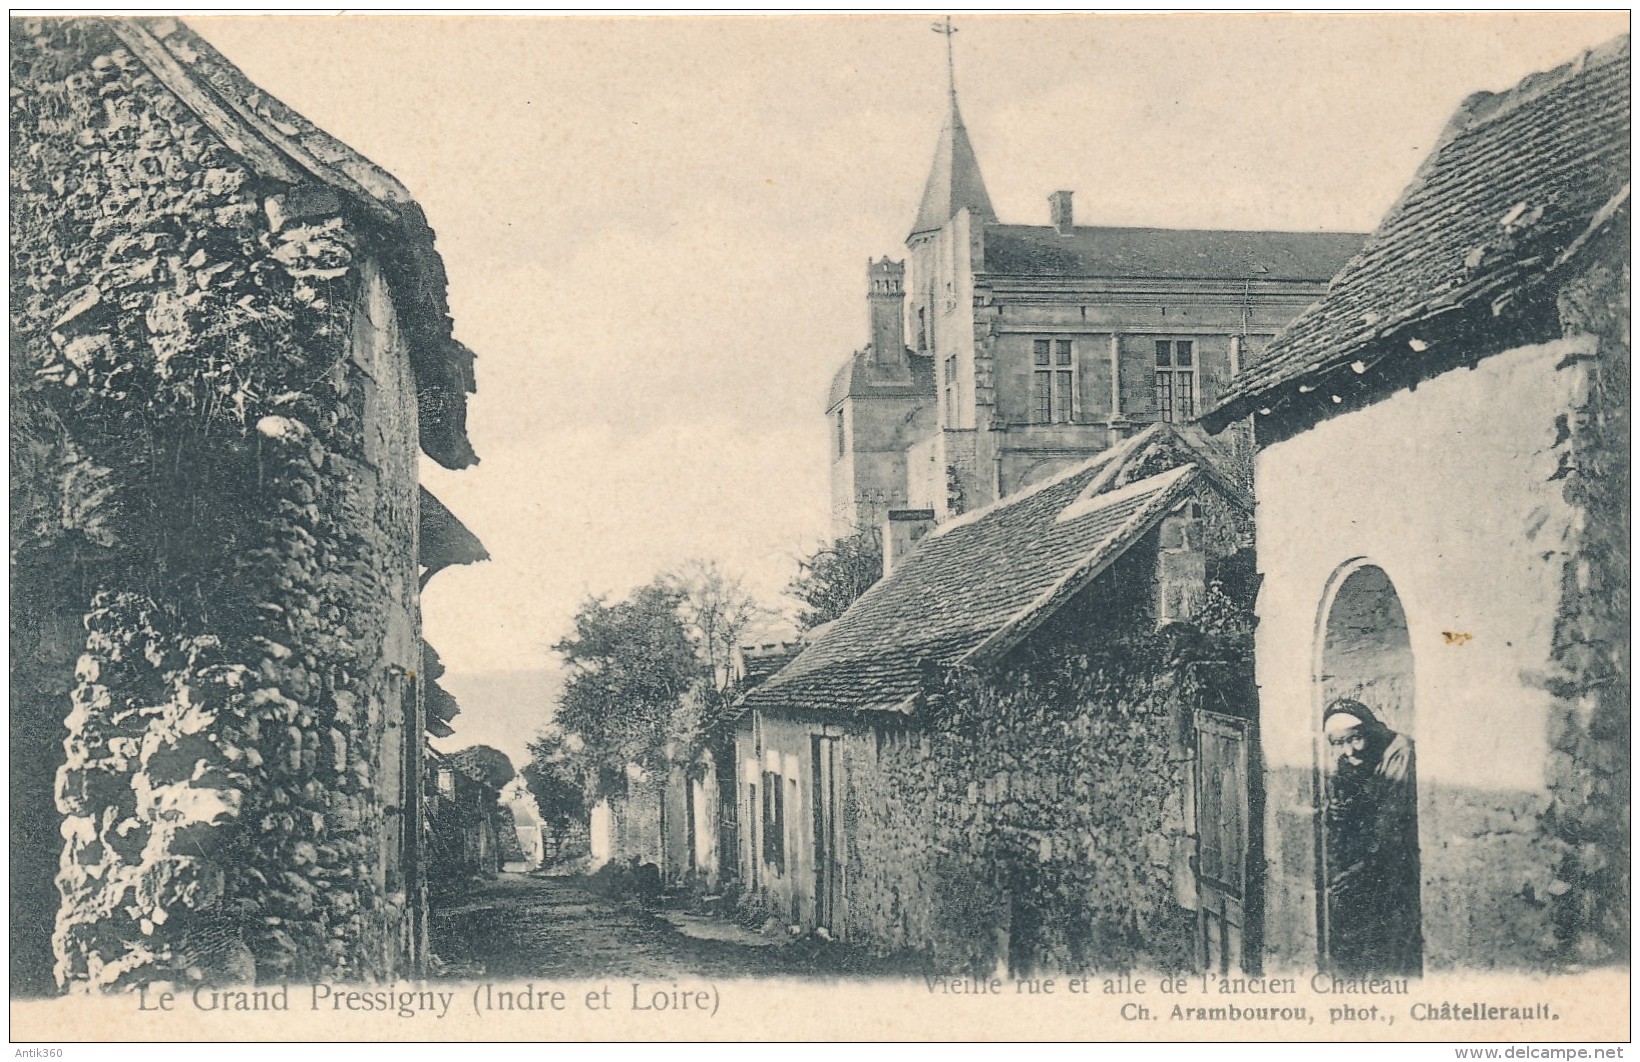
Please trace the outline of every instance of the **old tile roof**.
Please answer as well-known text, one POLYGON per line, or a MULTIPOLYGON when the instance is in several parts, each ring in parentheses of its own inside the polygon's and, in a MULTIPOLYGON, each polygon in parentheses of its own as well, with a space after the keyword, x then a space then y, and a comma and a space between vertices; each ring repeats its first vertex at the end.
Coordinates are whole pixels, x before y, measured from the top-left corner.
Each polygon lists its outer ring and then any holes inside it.
POLYGON ((1236 378, 1205 422, 1215 427, 1292 397, 1327 373, 1359 376, 1388 361, 1403 367, 1426 352, 1445 315, 1472 308, 1501 311, 1498 299, 1540 275, 1628 193, 1630 154, 1630 43, 1624 35, 1550 72, 1533 75, 1503 94, 1479 93, 1465 102, 1405 192, 1361 250, 1335 278, 1327 295, 1277 335, 1258 364, 1236 378))
POLYGON ((936 392, 933 357, 914 354, 907 355, 911 370, 909 378, 886 377, 873 366, 872 351, 868 348, 851 355, 834 375, 828 394, 826 410, 832 410, 846 398, 879 397, 914 397, 925 396, 932 399, 936 392))
POLYGON ((1202 230, 1079 226, 1063 236, 1051 226, 994 225, 985 228, 983 270, 987 274, 1025 276, 1075 276, 1170 279, 1222 279, 1268 281, 1326 281, 1362 246, 1362 233, 1202 230))
POLYGON ((969 659, 993 658, 1083 588, 1204 480, 1247 502, 1208 465, 1205 452, 1169 425, 1159 424, 1054 479, 934 529, 899 567, 872 587, 791 662, 744 698, 744 706, 761 710, 903 711, 922 688, 924 671, 969 659), (1178 440, 1181 453, 1201 459, 1125 484, 1122 476, 1167 440, 1178 440))
POLYGON ((466 433, 466 395, 476 390, 472 351, 455 339, 447 301, 447 276, 424 213, 403 185, 379 167, 255 85, 201 37, 174 18, 108 18, 108 27, 156 77, 259 175, 312 199, 311 189, 326 189, 340 196, 384 235, 382 264, 392 287, 416 376, 421 443, 428 456, 448 468, 461 469, 477 462, 466 433))
POLYGON ((954 89, 950 94, 950 112, 941 133, 918 212, 908 239, 940 229, 961 210, 968 209, 978 220, 995 221, 996 216, 983 181, 976 156, 961 116, 954 89))

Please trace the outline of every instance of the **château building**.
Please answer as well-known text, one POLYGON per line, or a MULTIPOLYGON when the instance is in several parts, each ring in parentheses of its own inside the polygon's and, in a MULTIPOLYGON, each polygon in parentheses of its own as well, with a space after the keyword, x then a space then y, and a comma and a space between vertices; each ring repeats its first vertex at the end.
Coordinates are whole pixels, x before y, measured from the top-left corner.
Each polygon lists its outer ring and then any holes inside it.
POLYGON ((1275 332, 1326 292, 1327 282, 1361 246, 1364 234, 1131 228, 1076 224, 1070 190, 1050 194, 1047 224, 1002 224, 994 210, 952 87, 949 110, 902 261, 875 260, 868 263, 869 344, 848 358, 833 378, 826 407, 831 424, 833 532, 838 536, 881 524, 891 510, 927 510, 935 520, 985 505, 1060 472, 1159 421, 1186 422, 1216 402, 1233 376, 1256 361, 1275 332))

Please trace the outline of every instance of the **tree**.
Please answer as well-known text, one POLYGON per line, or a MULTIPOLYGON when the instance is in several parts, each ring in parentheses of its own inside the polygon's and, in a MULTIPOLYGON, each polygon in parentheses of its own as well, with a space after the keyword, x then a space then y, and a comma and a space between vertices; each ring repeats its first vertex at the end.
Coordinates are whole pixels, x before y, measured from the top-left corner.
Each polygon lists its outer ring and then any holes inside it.
POLYGON ((679 612, 689 631, 715 691, 721 691, 728 685, 734 652, 747 630, 772 616, 772 611, 757 602, 745 588, 741 577, 726 574, 715 560, 691 559, 662 578, 680 594, 679 612))
POLYGON ((556 715, 557 725, 582 739, 592 769, 607 768, 621 771, 629 762, 653 767, 660 762, 674 712, 683 694, 708 676, 688 626, 679 611, 685 595, 661 578, 635 591, 628 600, 611 604, 596 596, 585 601, 574 618, 574 632, 553 647, 566 663, 569 674, 556 715))
POLYGON ((808 557, 799 560, 799 574, 787 585, 786 594, 802 603, 797 615, 799 626, 806 631, 836 619, 882 575, 883 557, 881 534, 875 529, 864 529, 818 550, 808 557))
POLYGON ((559 727, 551 726, 541 732, 527 747, 531 759, 520 774, 533 797, 544 827, 550 833, 554 855, 561 853, 565 837, 573 825, 586 819, 583 746, 559 727))
POLYGON ((499 791, 517 775, 509 757, 493 747, 485 745, 475 745, 451 754, 449 758, 458 769, 491 788, 499 791))

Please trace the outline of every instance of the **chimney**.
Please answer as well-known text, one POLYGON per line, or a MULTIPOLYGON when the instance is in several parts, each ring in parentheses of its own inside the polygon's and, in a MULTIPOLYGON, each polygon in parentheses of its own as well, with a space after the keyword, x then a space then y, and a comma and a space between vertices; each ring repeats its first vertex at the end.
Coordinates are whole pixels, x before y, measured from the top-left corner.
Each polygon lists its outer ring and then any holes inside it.
POLYGON ((905 367, 904 354, 904 262, 892 261, 886 257, 880 261, 868 260, 868 302, 870 322, 870 337, 873 361, 880 367, 905 367))
POLYGON ((914 550, 916 542, 934 526, 935 514, 932 509, 890 510, 882 533, 883 554, 883 573, 885 577, 914 550))
POLYGON ((1072 202, 1073 192, 1068 190, 1054 191, 1049 197, 1051 223, 1059 235, 1071 235, 1074 229, 1074 218, 1072 202))

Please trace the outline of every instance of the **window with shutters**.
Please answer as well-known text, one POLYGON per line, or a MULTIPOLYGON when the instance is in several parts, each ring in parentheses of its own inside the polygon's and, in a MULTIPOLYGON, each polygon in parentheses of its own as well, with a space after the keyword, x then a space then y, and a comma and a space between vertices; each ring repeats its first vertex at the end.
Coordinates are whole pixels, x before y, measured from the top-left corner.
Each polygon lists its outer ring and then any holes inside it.
POLYGON ((1071 423, 1074 417, 1075 365, 1073 340, 1067 339, 1035 339, 1033 345, 1032 400, 1031 410, 1033 423, 1071 423))
POLYGON ((766 770, 763 774, 763 806, 762 810, 763 842, 763 858, 765 863, 772 866, 777 874, 783 874, 785 850, 784 809, 784 793, 780 775, 766 770))

